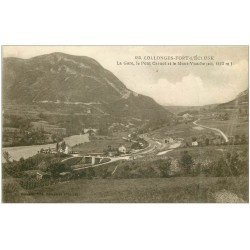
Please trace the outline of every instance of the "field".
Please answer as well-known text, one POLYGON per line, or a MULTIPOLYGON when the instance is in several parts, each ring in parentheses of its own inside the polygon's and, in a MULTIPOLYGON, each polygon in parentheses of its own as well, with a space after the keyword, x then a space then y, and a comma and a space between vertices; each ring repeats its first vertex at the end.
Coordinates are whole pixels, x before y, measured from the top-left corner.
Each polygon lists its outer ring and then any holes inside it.
POLYGON ((228 136, 242 135, 243 134, 248 135, 248 122, 243 120, 237 119, 231 119, 226 121, 222 121, 214 119, 208 119, 204 120, 198 121, 200 122, 198 123, 209 127, 217 128, 221 130, 228 136))
POLYGON ((196 137, 204 135, 205 136, 213 136, 214 134, 214 132, 208 129, 204 129, 194 125, 192 122, 188 122, 190 123, 183 123, 172 126, 166 126, 162 128, 157 130, 150 133, 153 138, 158 139, 163 139, 167 137, 178 138, 189 139, 193 137, 196 137))
POLYGON ((12 197, 12 202, 52 202, 56 203, 65 202, 95 202, 104 203, 115 202, 120 203, 141 202, 156 202, 160 203, 165 202, 175 203, 176 202, 188 203, 196 202, 203 203, 216 201, 214 194, 217 192, 225 189, 232 192, 245 201, 248 202, 248 177, 233 177, 227 178, 205 177, 177 177, 175 178, 160 178, 138 179, 123 179, 119 180, 113 179, 92 179, 94 180, 81 179, 69 182, 61 183, 46 187, 40 188, 30 191, 31 192, 21 190, 16 193, 16 197, 12 197))

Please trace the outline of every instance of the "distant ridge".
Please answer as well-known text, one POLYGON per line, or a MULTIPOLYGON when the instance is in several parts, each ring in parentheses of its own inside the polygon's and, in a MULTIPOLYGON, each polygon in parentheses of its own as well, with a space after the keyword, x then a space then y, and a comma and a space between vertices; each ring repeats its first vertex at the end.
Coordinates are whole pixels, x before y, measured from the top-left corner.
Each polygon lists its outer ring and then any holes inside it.
POLYGON ((223 109, 228 108, 238 108, 243 107, 248 108, 249 95, 249 91, 247 88, 246 90, 240 93, 236 96, 236 98, 231 101, 221 104, 217 105, 217 108, 220 109, 225 108, 223 109))

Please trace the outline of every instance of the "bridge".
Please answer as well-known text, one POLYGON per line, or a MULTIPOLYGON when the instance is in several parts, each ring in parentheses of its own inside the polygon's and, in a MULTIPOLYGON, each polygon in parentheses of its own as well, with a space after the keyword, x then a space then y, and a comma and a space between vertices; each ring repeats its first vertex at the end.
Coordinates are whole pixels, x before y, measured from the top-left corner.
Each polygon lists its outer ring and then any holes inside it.
POLYGON ((107 158, 99 154, 93 154, 95 153, 84 156, 73 156, 62 160, 63 163, 69 163, 73 165, 77 164, 88 164, 95 165, 101 163, 102 159, 107 158))
POLYGON ((84 159, 84 163, 87 164, 95 165, 100 163, 102 159, 106 158, 108 157, 98 156, 92 155, 88 155, 83 157, 84 159))

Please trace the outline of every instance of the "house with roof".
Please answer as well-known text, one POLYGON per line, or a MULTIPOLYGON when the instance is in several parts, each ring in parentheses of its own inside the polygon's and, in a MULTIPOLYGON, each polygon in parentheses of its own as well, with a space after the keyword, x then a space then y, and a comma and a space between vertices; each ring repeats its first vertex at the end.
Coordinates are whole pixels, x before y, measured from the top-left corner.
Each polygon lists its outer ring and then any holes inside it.
POLYGON ((174 139, 170 137, 168 137, 165 139, 165 143, 173 143, 174 141, 174 139))
POLYGON ((83 130, 84 134, 88 133, 90 135, 95 135, 97 133, 98 129, 92 128, 86 128, 84 129, 83 130))
POLYGON ((126 154, 127 150, 125 146, 124 145, 120 145, 118 148, 118 152, 122 154, 126 154))

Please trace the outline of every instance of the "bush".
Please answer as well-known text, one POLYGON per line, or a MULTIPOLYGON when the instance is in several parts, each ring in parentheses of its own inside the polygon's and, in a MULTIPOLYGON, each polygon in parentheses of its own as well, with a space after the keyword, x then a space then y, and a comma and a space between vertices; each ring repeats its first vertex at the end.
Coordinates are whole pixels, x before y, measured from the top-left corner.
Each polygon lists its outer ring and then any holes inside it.
POLYGON ((55 176, 55 178, 59 177, 59 174, 66 171, 71 171, 71 168, 65 164, 61 162, 56 162, 56 161, 52 163, 48 166, 47 171, 51 173, 54 178, 55 176))
POLYGON ((113 176, 115 178, 123 179, 136 178, 149 178, 166 177, 170 177, 171 175, 171 160, 169 159, 156 159, 158 160, 146 161, 129 161, 119 163, 117 170, 113 176))
POLYGON ((38 180, 33 178, 24 178, 20 180, 20 186, 24 188, 25 189, 32 189, 36 188, 50 185, 56 183, 56 181, 51 179, 38 180))
POLYGON ((183 151, 180 161, 180 164, 184 172, 184 173, 189 174, 191 172, 191 168, 193 164, 193 160, 191 155, 187 152, 189 151, 183 151))
POLYGON ((170 167, 171 167, 171 163, 170 159, 168 159, 161 163, 159 167, 158 167, 160 171, 161 177, 165 178, 166 177, 170 177, 171 175, 170 176, 171 172, 170 167))
POLYGON ((85 175, 88 179, 92 179, 96 176, 95 173, 94 169, 91 167, 89 169, 88 167, 85 171, 85 175))

